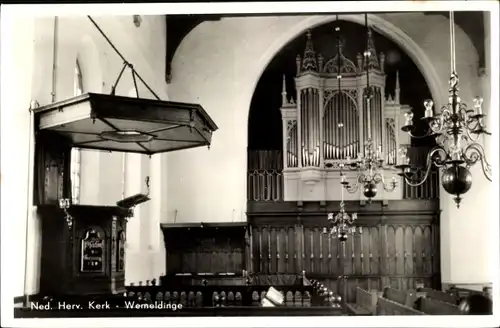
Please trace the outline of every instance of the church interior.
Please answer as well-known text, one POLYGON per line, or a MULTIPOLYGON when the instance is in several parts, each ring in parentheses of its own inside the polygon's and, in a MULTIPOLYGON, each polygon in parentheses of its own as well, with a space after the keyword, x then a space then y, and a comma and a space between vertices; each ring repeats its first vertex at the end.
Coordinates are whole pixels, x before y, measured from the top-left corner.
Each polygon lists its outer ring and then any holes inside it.
POLYGON ((2 157, 2 218, 9 212, 9 247, 17 250, 10 281, 16 318, 100 316, 281 316, 492 315, 493 271, 490 246, 497 236, 493 228, 492 206, 496 206, 492 173, 492 139, 498 138, 492 118, 491 11, 394 12, 261 15, 203 14, 197 15, 62 16, 10 19, 13 33, 10 54, 16 74, 10 83, 17 96, 7 95, 13 105, 2 109, 2 152, 10 155, 2 157), (73 304, 91 301, 112 303, 113 310, 97 312, 56 308, 60 300, 73 304), (132 302, 135 312, 125 308, 124 302, 132 302))

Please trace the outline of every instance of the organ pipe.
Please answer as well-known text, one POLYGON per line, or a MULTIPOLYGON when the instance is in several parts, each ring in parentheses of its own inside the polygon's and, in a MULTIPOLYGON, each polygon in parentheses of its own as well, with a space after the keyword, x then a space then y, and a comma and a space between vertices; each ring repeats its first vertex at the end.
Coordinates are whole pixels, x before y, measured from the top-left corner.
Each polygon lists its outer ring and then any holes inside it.
POLYGON ((300 108, 301 129, 300 133, 301 137, 301 148, 300 152, 302 157, 302 166, 307 166, 306 163, 306 158, 305 153, 306 149, 305 144, 306 146, 306 141, 305 132, 307 124, 306 120, 305 109, 305 102, 304 91, 300 89, 300 105, 299 110, 300 108))
POLYGON ((326 105, 323 125, 324 127, 324 153, 325 159, 344 159, 349 156, 354 157, 357 155, 356 148, 359 143, 359 121, 356 106, 350 97, 343 92, 336 93, 326 105), (343 123, 343 127, 339 127, 339 123, 343 123))
POLYGON ((316 132, 315 130, 316 138, 316 145, 317 159, 316 166, 320 165, 320 160, 321 151, 320 153, 321 141, 321 127, 320 129, 321 123, 321 114, 320 103, 321 105, 320 98, 320 94, 318 89, 315 89, 315 97, 317 118, 316 119, 316 132))
POLYGON ((301 151, 303 155, 302 164, 304 166, 319 166, 320 162, 320 154, 319 150, 321 142, 320 139, 320 122, 319 93, 318 89, 312 88, 307 88, 301 91, 301 102, 300 111, 301 127, 302 147, 301 151))
POLYGON ((308 161, 307 165, 309 166, 313 163, 311 163, 311 158, 313 154, 313 142, 312 138, 311 133, 313 129, 313 122, 312 103, 311 88, 309 88, 308 87, 306 96, 307 102, 306 113, 308 121, 307 137, 308 143, 308 161))
POLYGON ((297 160, 297 153, 298 149, 297 144, 297 121, 293 120, 288 122, 289 126, 287 133, 287 139, 288 137, 287 146, 287 166, 290 167, 297 167, 298 163, 297 160))
MULTIPOLYGON (((338 52, 336 57, 322 65, 323 69, 317 71, 306 79, 316 81, 322 87, 313 87, 309 82, 303 83, 300 79, 309 72, 298 70, 297 75, 299 86, 297 90, 297 118, 292 120, 287 117, 286 122, 292 125, 286 125, 287 132, 283 134, 287 139, 284 145, 287 149, 284 161, 288 167, 319 167, 326 160, 338 160, 355 157, 364 150, 365 141, 370 138, 376 148, 383 147, 384 156, 389 162, 397 157, 394 154, 397 140, 393 136, 393 132, 384 117, 384 85, 378 78, 374 78, 373 72, 384 73, 373 56, 377 56, 372 39, 368 35, 364 60, 360 62, 363 56, 359 55, 357 66, 342 54, 342 46, 338 37, 338 52), (338 84, 333 87, 324 89, 324 81, 328 79, 336 79, 338 84), (369 99, 364 95, 368 88, 372 88, 369 99), (364 85, 360 87, 352 87, 349 85, 359 85, 361 81, 364 85), (346 78, 350 82, 342 87, 346 78)), ((297 63, 298 67, 302 59, 298 58, 297 63)))

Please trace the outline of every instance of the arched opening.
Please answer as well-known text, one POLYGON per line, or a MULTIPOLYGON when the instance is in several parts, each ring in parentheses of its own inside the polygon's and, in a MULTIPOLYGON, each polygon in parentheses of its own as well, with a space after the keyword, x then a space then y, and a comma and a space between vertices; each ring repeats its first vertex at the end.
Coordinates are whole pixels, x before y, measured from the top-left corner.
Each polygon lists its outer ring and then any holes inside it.
MULTIPOLYGON (((304 32, 285 45, 273 58, 266 67, 257 83, 250 106, 248 124, 248 201, 272 201, 283 200, 283 181, 281 172, 283 168, 283 142, 284 134, 281 113, 283 88, 285 88, 287 100, 296 102, 297 98, 294 79, 297 71, 296 55, 304 56, 306 37, 304 32)), ((374 32, 373 37, 377 53, 385 53, 384 71, 386 75, 383 101, 398 98, 398 102, 412 108, 417 123, 424 112, 423 100, 432 98, 431 91, 421 71, 410 55, 395 42, 380 33, 374 32), (399 91, 395 89, 398 78, 399 91)), ((343 51, 346 57, 355 63, 357 54, 363 53, 366 43, 365 39, 366 31, 363 25, 350 21, 341 20, 328 22, 311 29, 312 39, 316 53, 322 55, 325 63, 336 55, 336 36, 334 30, 336 26, 340 26, 345 44, 343 51)), ((413 160, 423 161, 428 147, 435 145, 431 139, 412 139, 411 145, 420 149, 413 160)), ((410 195, 413 191, 408 190, 406 198, 420 198, 431 197, 422 191, 410 195)), ((386 132, 392 136, 399 132, 389 127, 386 132)), ((420 126, 421 132, 426 127, 420 126)), ((438 197, 435 193, 432 198, 438 197)))

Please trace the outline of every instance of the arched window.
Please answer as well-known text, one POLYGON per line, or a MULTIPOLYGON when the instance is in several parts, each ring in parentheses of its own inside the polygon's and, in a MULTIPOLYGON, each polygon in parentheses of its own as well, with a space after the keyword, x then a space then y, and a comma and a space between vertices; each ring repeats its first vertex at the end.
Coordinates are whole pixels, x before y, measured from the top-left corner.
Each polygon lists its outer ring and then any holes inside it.
POLYGON ((77 58, 76 62, 74 74, 74 96, 77 96, 83 94, 83 83, 81 71, 79 61, 77 58))
MULTIPOLYGON (((72 201, 73 204, 78 204, 80 199, 80 176, 81 168, 80 164, 81 160, 81 153, 79 148, 73 148, 71 152, 71 179, 72 201)), ((77 58, 75 65, 73 81, 74 85, 74 96, 78 96, 83 94, 83 81, 80 66, 78 59, 77 58)))

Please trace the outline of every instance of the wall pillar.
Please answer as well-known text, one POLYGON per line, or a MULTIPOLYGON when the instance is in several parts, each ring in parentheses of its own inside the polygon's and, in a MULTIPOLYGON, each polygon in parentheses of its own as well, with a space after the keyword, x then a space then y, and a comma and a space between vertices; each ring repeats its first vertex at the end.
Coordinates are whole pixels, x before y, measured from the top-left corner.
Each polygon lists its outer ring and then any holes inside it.
POLYGON ((163 239, 163 235, 160 226, 163 220, 166 220, 166 205, 168 201, 166 193, 167 175, 167 165, 166 160, 167 154, 154 154, 150 160, 150 171, 151 191, 150 195, 151 201, 149 202, 150 206, 150 222, 149 231, 150 237, 149 241, 150 249, 150 270, 149 279, 155 278, 158 280, 161 275, 165 274, 166 266, 166 258, 165 245, 163 239))
MULTIPOLYGON (((20 296, 26 293, 30 293, 37 288, 38 281, 32 278, 37 265, 37 237, 39 228, 32 204, 33 197, 31 187, 32 183, 33 155, 33 134, 30 128, 33 124, 29 110, 31 100, 36 100, 32 93, 32 81, 35 64, 35 19, 28 16, 20 18, 2 14, 2 45, 9 45, 2 48, 2 74, 1 141, 2 156, 1 160, 1 217, 7 219, 2 222, 1 236, 3 245, 10 245, 2 248, 2 263, 8 264, 9 276, 2 279, 2 291, 9 297, 20 296), (3 281, 9 281, 5 285, 3 281)), ((5 311, 9 310, 5 317, 9 318, 12 314, 10 307, 2 307, 2 318, 5 311)))

